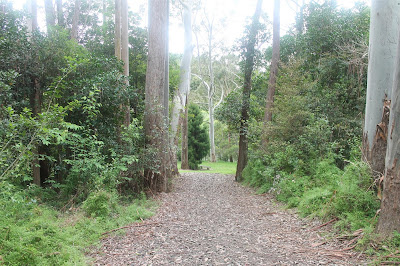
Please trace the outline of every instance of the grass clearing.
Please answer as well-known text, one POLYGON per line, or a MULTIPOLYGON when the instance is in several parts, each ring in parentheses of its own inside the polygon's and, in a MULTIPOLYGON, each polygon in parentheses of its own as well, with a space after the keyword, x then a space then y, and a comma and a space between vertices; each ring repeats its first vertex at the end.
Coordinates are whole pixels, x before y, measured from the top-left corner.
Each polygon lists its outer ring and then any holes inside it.
POLYGON ((214 162, 204 162, 200 165, 208 166, 212 168, 209 170, 182 170, 181 167, 181 162, 178 162, 178 168, 181 173, 190 172, 200 172, 211 173, 228 174, 232 174, 234 175, 236 171, 236 162, 217 161, 219 162, 212 163, 214 162))

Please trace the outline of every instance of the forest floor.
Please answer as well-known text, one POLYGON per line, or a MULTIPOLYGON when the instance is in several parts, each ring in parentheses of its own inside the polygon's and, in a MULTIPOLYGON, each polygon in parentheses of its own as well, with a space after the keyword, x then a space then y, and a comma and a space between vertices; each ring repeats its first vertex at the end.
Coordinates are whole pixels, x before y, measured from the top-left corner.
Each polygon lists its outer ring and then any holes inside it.
POLYGON ((213 174, 204 172, 193 172, 184 174, 174 180, 172 192, 159 194, 156 199, 160 201, 160 208, 156 215, 140 224, 133 225, 128 228, 125 235, 116 235, 103 239, 101 247, 88 254, 95 260, 93 265, 253 265, 362 265, 367 264, 352 247, 354 241, 341 241, 336 238, 328 237, 327 228, 317 221, 300 219, 293 210, 287 210, 270 195, 256 195, 253 190, 235 182, 232 175, 213 174))

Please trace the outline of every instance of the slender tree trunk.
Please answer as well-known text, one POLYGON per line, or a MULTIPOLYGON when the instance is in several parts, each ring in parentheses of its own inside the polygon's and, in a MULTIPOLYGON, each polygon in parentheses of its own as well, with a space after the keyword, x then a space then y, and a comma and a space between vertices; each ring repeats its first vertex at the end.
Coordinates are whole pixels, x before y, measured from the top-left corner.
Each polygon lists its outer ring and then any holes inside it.
POLYGON ((211 162, 216 162, 215 149, 215 139, 214 120, 214 107, 213 98, 211 97, 209 97, 209 127, 210 151, 210 158, 211 162))
POLYGON ((188 96, 186 96, 185 102, 186 102, 184 110, 184 117, 182 123, 182 143, 181 162, 181 169, 189 169, 188 158, 188 104, 188 96))
POLYGON ((393 69, 395 65, 395 55, 392 54, 397 48, 400 15, 400 7, 397 0, 373 0, 371 7, 370 36, 369 47, 369 57, 367 87, 366 109, 363 138, 363 159, 369 163, 375 176, 383 174, 385 167, 385 161, 387 142, 387 136, 391 94, 391 90, 393 79, 393 69))
MULTIPOLYGON (((37 76, 31 76, 32 84, 32 88, 31 101, 32 115, 35 117, 40 113, 41 109, 41 93, 39 80, 37 76)), ((33 32, 38 29, 37 14, 37 0, 28 0, 27 3, 28 13, 31 14, 30 18, 28 21, 28 31, 32 37, 33 37, 33 32)), ((41 186, 40 164, 39 159, 39 145, 35 144, 32 151, 33 155, 33 159, 31 163, 32 165, 32 169, 33 183, 38 186, 41 186)), ((31 39, 32 42, 35 42, 34 38, 31 39)), ((35 57, 34 53, 32 56, 35 57)))
POLYGON ((155 160, 156 164, 145 170, 145 175, 147 186, 154 191, 167 191, 168 187, 168 177, 170 176, 169 167, 169 153, 168 124, 166 124, 164 100, 166 77, 166 63, 168 55, 167 47, 168 35, 167 27, 168 19, 168 2, 161 0, 149 0, 149 24, 148 53, 148 63, 146 75, 145 102, 145 115, 144 120, 147 148, 154 151, 156 156, 155 160))
POLYGON ((75 0, 75 3, 73 17, 71 33, 71 38, 75 40, 79 39, 78 38, 78 34, 79 20, 80 8, 81 0, 75 0))
POLYGON ((383 196, 381 202, 381 208, 377 228, 377 232, 384 237, 388 237, 395 231, 400 232, 400 162, 399 164, 400 156, 400 76, 400 38, 398 44, 396 61, 395 66, 393 87, 392 94, 392 106, 390 114, 389 125, 390 130, 386 155, 386 160, 384 184, 383 196))
POLYGON ((239 132, 240 135, 239 140, 239 150, 237 168, 235 178, 235 180, 239 182, 242 181, 242 170, 246 167, 248 158, 248 138, 247 140, 248 128, 249 113, 250 103, 251 79, 254 65, 255 49, 256 40, 259 29, 259 19, 261 12, 262 0, 258 0, 255 13, 253 17, 252 24, 250 30, 246 47, 245 55, 244 78, 244 82, 242 100, 241 122, 239 132))
POLYGON ((53 6, 52 0, 44 0, 45 7, 46 23, 47 28, 47 32, 50 33, 50 29, 55 26, 55 14, 53 6))
MULTIPOLYGON (((228 145, 230 149, 231 147, 231 133, 228 133, 228 145)), ((229 161, 232 162, 233 162, 233 157, 231 153, 229 156, 229 161)))
MULTIPOLYGON (((32 162, 33 179, 33 183, 38 186, 41 186, 41 182, 40 163, 39 158, 40 154, 39 149, 40 149, 39 144, 35 144, 33 148, 33 152, 34 158, 32 162)), ((33 82, 34 88, 33 95, 33 116, 36 117, 41 113, 41 92, 39 80, 37 77, 33 77, 33 82)))
POLYGON ((215 91, 214 84, 214 73, 212 55, 212 49, 213 27, 213 23, 209 23, 209 39, 208 37, 209 45, 209 56, 209 67, 210 83, 208 95, 209 107, 209 121, 210 125, 209 128, 210 150, 210 158, 211 162, 216 162, 215 149, 214 123, 214 108, 213 103, 214 89, 215 91))
MULTIPOLYGON (((127 0, 122 0, 121 3, 121 56, 124 63, 124 73, 123 73, 126 78, 125 81, 125 90, 127 90, 129 85, 129 45, 128 24, 129 26, 128 17, 128 5, 127 0)), ((126 103, 123 106, 124 113, 125 115, 124 120, 124 124, 127 128, 128 127, 130 123, 130 111, 129 98, 126 103)))
POLYGON ((56 0, 57 14, 57 21, 59 26, 64 27, 65 27, 65 23, 63 11, 63 7, 62 0, 56 0))
MULTIPOLYGON (((272 121, 272 110, 273 106, 276 87, 276 82, 278 73, 278 69, 280 50, 280 0, 274 0, 274 7, 273 30, 273 47, 272 60, 270 70, 270 74, 267 95, 266 100, 266 104, 264 118, 264 132, 266 132, 267 123, 272 121)), ((264 145, 268 142, 268 137, 264 133, 263 138, 264 145)))
POLYGON ((179 135, 178 132, 179 123, 183 118, 182 112, 186 105, 186 99, 190 91, 191 69, 191 64, 193 51, 192 38, 192 8, 191 1, 187 1, 186 3, 183 3, 184 9, 183 15, 184 31, 184 52, 180 68, 180 81, 178 89, 174 97, 173 102, 171 120, 171 138, 172 156, 171 160, 174 167, 176 166, 176 172, 177 170, 177 159, 176 154, 179 135))
POLYGON ((37 1, 35 0, 27 0, 27 10, 29 14, 31 14, 30 18, 28 20, 27 25, 28 31, 32 37, 33 32, 37 30, 38 29, 37 14, 37 1))
POLYGON ((115 56, 119 59, 123 58, 121 56, 121 0, 115 0, 115 43, 114 42, 115 56))

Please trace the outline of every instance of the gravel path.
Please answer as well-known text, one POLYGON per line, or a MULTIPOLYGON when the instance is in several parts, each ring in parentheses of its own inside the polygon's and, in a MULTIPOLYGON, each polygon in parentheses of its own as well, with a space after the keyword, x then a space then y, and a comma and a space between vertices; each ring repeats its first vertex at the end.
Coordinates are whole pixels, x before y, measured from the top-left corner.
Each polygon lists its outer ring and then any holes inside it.
POLYGON ((357 259, 357 254, 351 249, 347 248, 346 243, 335 241, 326 241, 318 230, 309 230, 318 225, 299 219, 293 212, 285 210, 268 195, 254 195, 253 191, 240 185, 233 181, 234 177, 229 175, 212 174, 202 173, 185 173, 180 177, 175 179, 173 192, 158 195, 161 205, 157 214, 142 225, 128 229, 126 236, 113 236, 103 240, 102 247, 91 255, 95 260, 95 265, 257 265, 360 265, 366 263, 357 259))

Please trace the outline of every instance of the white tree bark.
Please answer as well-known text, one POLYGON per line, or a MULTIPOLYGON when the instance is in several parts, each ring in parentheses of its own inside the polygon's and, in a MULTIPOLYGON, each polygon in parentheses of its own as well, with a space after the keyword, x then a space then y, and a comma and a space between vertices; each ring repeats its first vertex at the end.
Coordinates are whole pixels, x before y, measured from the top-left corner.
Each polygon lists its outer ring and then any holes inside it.
POLYGON ((213 97, 215 92, 214 83, 214 74, 212 53, 213 51, 212 43, 213 37, 213 20, 210 21, 208 17, 206 16, 207 21, 208 35, 208 51, 209 67, 208 65, 209 71, 210 83, 208 87, 208 96, 209 118, 209 129, 210 151, 210 158, 211 162, 216 162, 215 150, 214 117, 214 110, 213 97))
POLYGON ((192 5, 191 0, 189 0, 184 3, 182 3, 184 8, 183 16, 184 30, 184 52, 180 68, 180 83, 178 87, 178 90, 175 95, 173 101, 173 106, 171 120, 171 132, 172 132, 170 140, 172 148, 174 147, 176 141, 179 123, 179 118, 182 111, 185 107, 187 97, 190 91, 191 69, 191 64, 193 52, 192 37, 192 5))
POLYGON ((388 112, 382 116, 384 105, 390 105, 391 94, 391 90, 393 79, 393 73, 398 39, 400 6, 397 0, 373 0, 371 7, 370 38, 369 43, 369 57, 367 87, 367 93, 363 143, 363 149, 364 157, 370 164, 373 170, 378 174, 383 172, 384 166, 384 160, 386 152, 386 139, 385 132, 387 132, 388 112))
POLYGON ((381 203, 381 208, 377 228, 378 233, 385 237, 391 236, 394 231, 400 231, 400 182, 400 164, 398 163, 400 159, 400 81, 400 38, 399 40, 395 68, 393 74, 394 78, 392 92, 392 106, 390 114, 389 125, 390 130, 386 155, 385 172, 383 196, 381 203))

